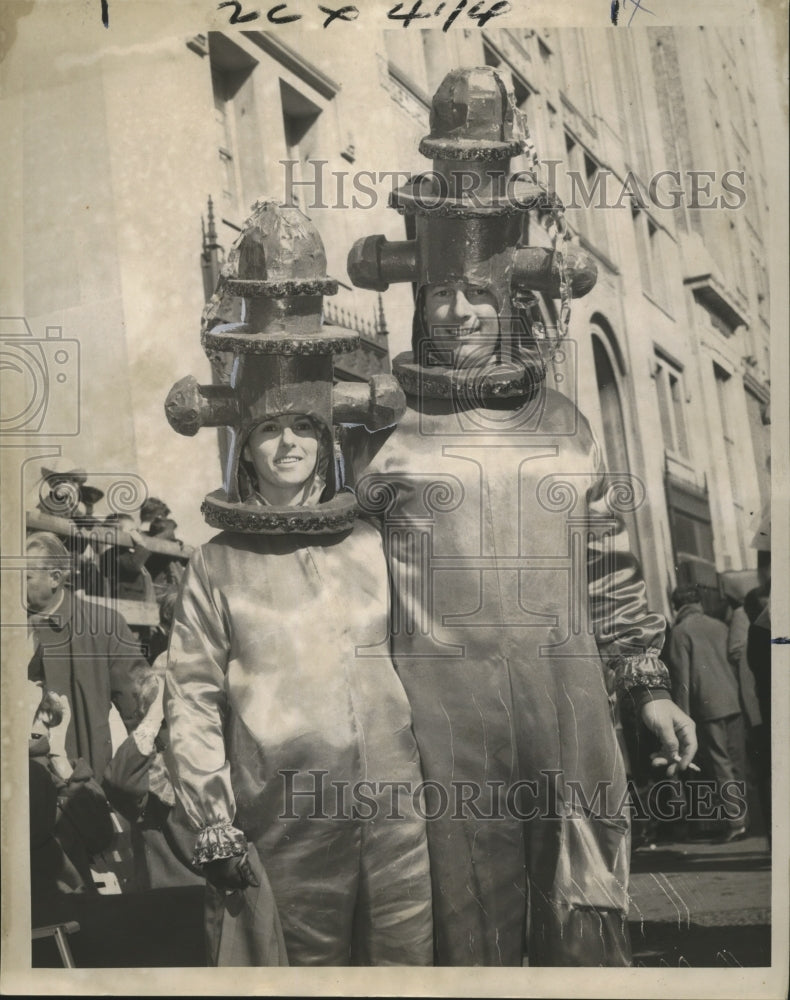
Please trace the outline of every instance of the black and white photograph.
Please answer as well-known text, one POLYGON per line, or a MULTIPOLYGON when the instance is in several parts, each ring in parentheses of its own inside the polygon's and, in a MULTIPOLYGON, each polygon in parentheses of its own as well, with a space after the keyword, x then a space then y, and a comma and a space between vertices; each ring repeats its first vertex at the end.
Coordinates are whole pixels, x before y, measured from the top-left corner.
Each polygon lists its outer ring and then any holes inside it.
POLYGON ((0 68, 5 202, 0 293, 0 462, 2 466, 2 992, 30 995, 224 995, 786 997, 788 988, 789 465, 787 2, 762 0, 531 2, 524 0, 286 0, 0 0, 0 68))

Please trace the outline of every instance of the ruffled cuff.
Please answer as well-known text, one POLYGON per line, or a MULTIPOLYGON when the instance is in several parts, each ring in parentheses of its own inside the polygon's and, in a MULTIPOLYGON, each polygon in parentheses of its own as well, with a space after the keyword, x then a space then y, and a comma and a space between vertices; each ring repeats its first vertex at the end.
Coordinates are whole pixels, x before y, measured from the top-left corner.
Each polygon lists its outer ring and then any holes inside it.
POLYGON ((235 828, 229 822, 225 822, 204 828, 198 836, 193 855, 193 863, 199 866, 211 861, 243 855, 247 849, 247 839, 242 832, 235 828))
POLYGON ((615 672, 615 682, 618 692, 628 692, 635 688, 663 689, 671 690, 671 679, 667 668, 659 658, 658 653, 647 652, 642 654, 630 656, 621 656, 610 661, 610 666, 615 672))

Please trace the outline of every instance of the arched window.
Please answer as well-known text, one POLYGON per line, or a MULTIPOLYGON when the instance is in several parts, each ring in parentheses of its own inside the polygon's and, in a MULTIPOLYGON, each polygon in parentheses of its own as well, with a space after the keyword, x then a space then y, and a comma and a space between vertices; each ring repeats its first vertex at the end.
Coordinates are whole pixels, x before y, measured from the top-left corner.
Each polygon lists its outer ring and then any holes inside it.
POLYGON ((600 335, 593 331, 592 342, 597 386, 600 402, 603 427, 603 445, 609 470, 613 472, 630 472, 630 467, 621 400, 614 365, 600 335))
MULTIPOLYGON (((610 473, 633 474, 629 453, 620 384, 620 379, 624 373, 624 363, 613 335, 603 324, 592 322, 591 334, 596 380, 599 398, 602 423, 603 439, 600 443, 604 451, 607 468, 610 473)), ((639 557, 640 552, 637 523, 634 513, 624 515, 629 533, 632 551, 639 557)))

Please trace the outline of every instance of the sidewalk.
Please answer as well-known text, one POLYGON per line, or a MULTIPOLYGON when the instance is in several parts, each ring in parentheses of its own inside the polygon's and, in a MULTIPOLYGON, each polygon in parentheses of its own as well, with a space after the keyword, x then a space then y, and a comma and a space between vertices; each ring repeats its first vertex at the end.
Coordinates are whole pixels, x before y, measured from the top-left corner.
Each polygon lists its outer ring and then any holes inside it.
POLYGON ((771 865, 767 838, 753 835, 742 841, 724 845, 701 841, 672 842, 635 850, 632 857, 630 926, 635 966, 747 967, 770 965, 771 865))

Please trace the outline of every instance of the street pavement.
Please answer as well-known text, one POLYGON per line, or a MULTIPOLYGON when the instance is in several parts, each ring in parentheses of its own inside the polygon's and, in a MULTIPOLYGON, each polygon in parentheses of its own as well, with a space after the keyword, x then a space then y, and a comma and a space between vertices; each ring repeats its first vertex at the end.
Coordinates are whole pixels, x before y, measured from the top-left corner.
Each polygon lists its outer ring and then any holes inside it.
POLYGON ((671 841, 636 848, 632 855, 629 922, 635 966, 704 967, 749 967, 770 965, 771 921, 771 861, 767 837, 750 836, 743 840, 724 845, 700 840, 671 841))
MULTIPOLYGON (((750 967, 770 965, 770 936, 771 862, 766 837, 752 836, 744 840, 725 845, 696 841, 658 843, 654 848, 636 848, 632 855, 630 931, 635 967, 750 967)), ((69 940, 77 967, 160 966, 203 966, 202 887, 189 887, 148 893, 98 897, 71 897, 68 912, 50 914, 51 921, 77 920, 81 930, 69 940)), ((58 967, 62 963, 51 939, 33 942, 33 965, 58 967)))

